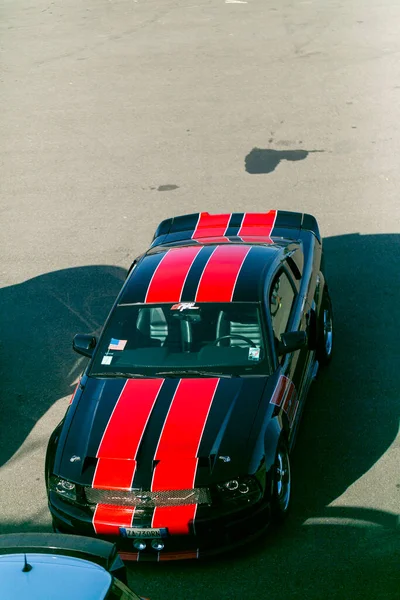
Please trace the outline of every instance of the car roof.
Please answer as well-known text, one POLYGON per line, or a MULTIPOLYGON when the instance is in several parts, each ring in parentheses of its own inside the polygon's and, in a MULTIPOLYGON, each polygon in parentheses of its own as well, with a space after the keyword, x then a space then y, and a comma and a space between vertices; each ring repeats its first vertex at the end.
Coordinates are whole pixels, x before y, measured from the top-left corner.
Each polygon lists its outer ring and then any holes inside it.
POLYGON ((263 292, 266 272, 287 244, 282 240, 282 244, 272 243, 250 243, 229 239, 224 243, 181 243, 155 247, 139 260, 133 269, 123 289, 118 304, 177 302, 252 302, 259 301, 263 292))
POLYGON ((98 565, 85 560, 66 556, 31 553, 26 554, 26 561, 32 568, 28 571, 23 571, 25 562, 24 553, 0 555, 0 566, 1 596, 2 600, 25 600, 72 600, 100 600, 105 598, 112 581, 112 577, 105 569, 98 565))

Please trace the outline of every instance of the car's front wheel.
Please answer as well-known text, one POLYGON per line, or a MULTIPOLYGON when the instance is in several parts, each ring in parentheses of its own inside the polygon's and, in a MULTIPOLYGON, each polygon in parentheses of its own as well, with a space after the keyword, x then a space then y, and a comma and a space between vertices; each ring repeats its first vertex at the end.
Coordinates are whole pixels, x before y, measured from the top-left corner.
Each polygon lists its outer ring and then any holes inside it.
POLYGON ((321 366, 327 365, 330 361, 332 357, 333 343, 333 312, 331 299, 327 287, 324 291, 320 313, 319 318, 318 328, 317 359, 321 366))
POLYGON ((272 515, 274 521, 279 521, 284 519, 289 509, 291 494, 291 472, 289 452, 286 442, 282 439, 281 439, 278 446, 274 464, 272 504, 272 515))

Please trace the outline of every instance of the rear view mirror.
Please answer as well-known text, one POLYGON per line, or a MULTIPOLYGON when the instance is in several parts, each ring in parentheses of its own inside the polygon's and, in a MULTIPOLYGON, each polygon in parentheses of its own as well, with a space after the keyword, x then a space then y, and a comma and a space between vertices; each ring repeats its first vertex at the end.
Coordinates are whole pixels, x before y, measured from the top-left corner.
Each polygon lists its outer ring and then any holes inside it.
POLYGON ((307 346, 307 333, 304 331, 295 331, 281 334, 281 340, 278 346, 278 352, 279 356, 287 354, 303 348, 307 346))
POLYGON ((92 355, 95 347, 97 343, 96 337, 90 335, 76 334, 73 340, 73 350, 78 353, 90 358, 92 355))

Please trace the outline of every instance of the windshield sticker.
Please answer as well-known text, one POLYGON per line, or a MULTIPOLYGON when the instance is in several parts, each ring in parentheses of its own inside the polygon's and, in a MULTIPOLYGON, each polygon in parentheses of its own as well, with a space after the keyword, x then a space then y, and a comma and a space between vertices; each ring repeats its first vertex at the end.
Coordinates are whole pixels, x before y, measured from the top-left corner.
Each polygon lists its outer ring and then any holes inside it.
POLYGON ((194 302, 182 302, 180 303, 179 303, 172 305, 171 310, 177 310, 182 311, 188 309, 195 309, 195 310, 199 308, 197 305, 196 307, 194 302))
POLYGON ((121 340, 113 338, 112 337, 109 345, 107 349, 112 350, 120 351, 124 350, 125 346, 126 346, 127 340, 121 340))
POLYGON ((248 355, 249 360, 256 361, 258 361, 260 358, 260 348, 258 347, 250 347, 249 350, 249 357, 248 355))
POLYGON ((105 355, 102 359, 101 364, 106 365, 110 365, 112 361, 113 357, 114 356, 109 355, 105 355))

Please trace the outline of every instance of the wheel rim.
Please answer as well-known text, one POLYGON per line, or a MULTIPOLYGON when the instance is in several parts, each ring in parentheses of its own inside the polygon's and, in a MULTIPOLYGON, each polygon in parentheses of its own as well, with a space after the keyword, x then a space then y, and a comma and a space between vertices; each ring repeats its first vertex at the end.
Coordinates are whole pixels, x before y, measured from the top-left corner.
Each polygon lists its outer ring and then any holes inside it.
POLYGON ((328 357, 331 355, 332 351, 333 332, 332 323, 332 318, 331 313, 329 309, 325 309, 323 315, 324 336, 325 352, 328 357))
POLYGON ((276 493, 279 506, 282 512, 286 511, 289 504, 291 488, 291 477, 289 457, 286 450, 280 449, 278 452, 276 462, 276 471, 275 475, 276 479, 276 493))

